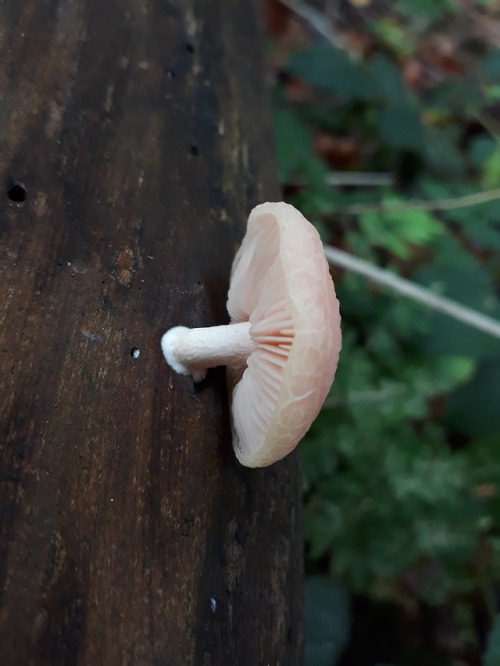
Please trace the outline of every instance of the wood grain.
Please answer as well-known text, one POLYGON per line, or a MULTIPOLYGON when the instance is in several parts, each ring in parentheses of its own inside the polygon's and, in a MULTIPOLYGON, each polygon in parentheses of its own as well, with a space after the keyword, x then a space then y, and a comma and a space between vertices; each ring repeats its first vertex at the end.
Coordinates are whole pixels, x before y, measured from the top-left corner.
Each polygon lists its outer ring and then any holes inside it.
POLYGON ((224 369, 213 370, 200 386, 171 372, 161 357, 160 336, 171 325, 203 326, 227 322, 225 302, 232 257, 243 234, 247 213, 256 203, 278 197, 266 91, 260 4, 245 0, 170 1, 166 0, 20 0, 0 4, 0 615, 1 662, 7 666, 51 665, 292 666, 302 663, 302 548, 300 478, 296 455, 263 471, 239 467, 232 453, 224 369))

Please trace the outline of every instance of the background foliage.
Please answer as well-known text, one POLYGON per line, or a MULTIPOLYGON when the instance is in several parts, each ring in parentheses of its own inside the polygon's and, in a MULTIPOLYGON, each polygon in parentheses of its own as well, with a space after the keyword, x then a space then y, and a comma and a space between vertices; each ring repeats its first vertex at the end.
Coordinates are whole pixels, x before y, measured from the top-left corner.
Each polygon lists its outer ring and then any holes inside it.
MULTIPOLYGON (((303 444, 306 557, 308 580, 308 666, 327 666, 500 664, 499 583, 500 569, 500 340, 417 305, 343 270, 333 269, 343 320, 343 349, 335 383, 323 410, 303 444)), ((500 185, 500 2, 340 0, 313 4, 268 2, 275 126, 281 180, 286 197, 316 224, 325 241, 500 320, 500 192, 490 191, 500 185), (451 205, 448 210, 421 209, 413 202, 455 199, 488 190, 491 200, 472 206, 451 205), (382 186, 363 186, 365 172, 383 174, 382 186), (330 40, 316 34, 317 18, 329 29, 330 40), (340 185, 339 172, 353 174, 352 185, 340 185), (302 6, 302 19, 284 5, 302 6), (405 202, 405 211, 390 211, 395 202, 405 202), (366 204, 363 212, 352 213, 352 205, 366 204)))

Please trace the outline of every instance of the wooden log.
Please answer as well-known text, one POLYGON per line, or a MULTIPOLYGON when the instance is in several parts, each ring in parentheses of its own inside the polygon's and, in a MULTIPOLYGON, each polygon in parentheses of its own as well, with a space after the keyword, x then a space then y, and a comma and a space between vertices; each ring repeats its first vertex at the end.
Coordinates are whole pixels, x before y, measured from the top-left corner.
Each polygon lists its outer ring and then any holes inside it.
POLYGON ((245 0, 185 0, 18 0, 0 5, 0 378, 0 661, 7 666, 51 665, 290 666, 302 663, 302 548, 300 479, 296 454, 267 469, 249 470, 239 466, 232 452, 224 369, 213 370, 199 388, 187 377, 175 376, 161 357, 160 336, 171 325, 199 326, 226 323, 225 301, 231 263, 250 209, 257 203, 278 197, 266 91, 260 4, 245 0))

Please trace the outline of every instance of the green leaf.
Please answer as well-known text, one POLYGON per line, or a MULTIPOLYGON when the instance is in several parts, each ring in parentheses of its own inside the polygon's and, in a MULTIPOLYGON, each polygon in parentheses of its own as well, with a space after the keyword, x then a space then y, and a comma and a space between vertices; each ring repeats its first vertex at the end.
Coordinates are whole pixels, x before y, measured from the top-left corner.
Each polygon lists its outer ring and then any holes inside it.
MULTIPOLYGON (((440 294, 495 318, 500 318, 500 308, 491 279, 481 266, 470 262, 466 264, 448 265, 428 265, 416 272, 414 279, 440 294)), ((435 311, 428 311, 424 313, 428 323, 427 332, 415 336, 415 341, 422 349, 431 354, 453 356, 469 356, 476 359, 500 357, 500 342, 495 338, 455 319, 435 311)))
POLYGON ((305 666, 335 666, 339 659, 348 641, 350 630, 350 611, 349 598, 345 588, 326 578, 314 577, 307 577, 305 583, 306 626, 305 631, 305 666))
POLYGON ((463 357, 437 357, 433 370, 435 374, 434 384, 436 388, 435 395, 441 392, 448 391, 469 380, 473 375, 475 368, 475 364, 472 359, 463 357))
POLYGON ((486 651, 483 662, 483 666, 500 666, 500 614, 496 614, 494 618, 492 627, 488 636, 486 651))
POLYGON ((362 100, 371 99, 377 94, 377 90, 369 75, 360 64, 355 63, 343 51, 336 49, 327 42, 321 41, 293 55, 290 60, 288 66, 289 71, 315 87, 330 93, 343 96, 348 99, 358 99, 362 100))
POLYGON ((459 151, 458 144, 459 138, 457 134, 456 128, 438 127, 440 128, 427 128, 425 135, 424 142, 425 156, 430 166, 435 172, 440 174, 440 178, 444 179, 448 179, 452 178, 457 179, 463 176, 466 172, 466 165, 463 151, 459 151))
MULTIPOLYGON (((440 216, 454 225, 459 224, 461 233, 467 238, 472 247, 490 249, 500 249, 500 226, 497 222, 500 218, 500 198, 471 206, 466 206, 441 212, 440 216)), ((434 248, 436 253, 448 258, 445 263, 457 263, 465 261, 474 268, 477 264, 470 253, 466 252, 456 241, 453 236, 449 236, 434 248)), ((476 193, 478 189, 462 184, 457 188, 439 187, 426 181, 423 189, 429 200, 444 199, 476 193)))
POLYGON ((483 182, 485 187, 489 188, 496 187, 500 181, 500 145, 497 145, 496 148, 489 158, 484 162, 483 173, 483 182))
POLYGON ((373 31, 385 44, 392 49, 397 56, 408 56, 413 52, 414 46, 413 41, 409 37, 408 30, 406 26, 398 24, 393 20, 389 18, 385 19, 381 19, 373 23, 373 31))
POLYGON ((494 153, 497 146, 497 142, 492 137, 480 135, 471 141, 470 154, 473 162, 475 166, 482 168, 484 164, 494 153))
POLYGON ((309 129, 293 114, 285 110, 280 109, 274 112, 275 139, 278 157, 279 172, 281 181, 286 183, 291 176, 298 172, 313 155, 313 146, 312 135, 309 129))
POLYGON ((484 58, 481 64, 480 71, 480 75, 485 78, 495 82, 500 81, 500 49, 492 49, 490 53, 484 58))
POLYGON ((408 92, 403 82, 400 70, 396 66, 392 60, 382 55, 378 55, 372 58, 370 65, 370 71, 372 76, 378 87, 388 102, 395 104, 401 103, 401 101, 409 98, 408 92))
POLYGON ((424 135, 418 111, 410 106, 403 103, 396 103, 384 109, 380 113, 378 121, 379 130, 383 138, 394 148, 412 150, 416 152, 421 152, 424 147, 424 135))
MULTIPOLYGON (((360 215, 358 222, 365 238, 376 247, 382 247, 399 257, 406 258, 409 254, 409 245, 425 245, 443 233, 443 228, 438 219, 425 211, 411 210, 411 203, 407 211, 375 213, 367 213, 360 215)), ((388 204, 395 199, 390 199, 388 204)))
POLYGON ((408 16, 423 17, 430 21, 439 19, 454 8, 449 0, 418 0, 418 2, 414 0, 399 0, 399 5, 401 8, 408 16))
POLYGON ((484 436, 500 432, 500 360, 481 364, 473 381, 458 390, 448 398, 447 414, 449 421, 454 428, 466 434, 484 436))
POLYGON ((500 84, 496 83, 496 84, 487 85, 485 89, 485 98, 488 103, 494 103, 500 101, 500 84))

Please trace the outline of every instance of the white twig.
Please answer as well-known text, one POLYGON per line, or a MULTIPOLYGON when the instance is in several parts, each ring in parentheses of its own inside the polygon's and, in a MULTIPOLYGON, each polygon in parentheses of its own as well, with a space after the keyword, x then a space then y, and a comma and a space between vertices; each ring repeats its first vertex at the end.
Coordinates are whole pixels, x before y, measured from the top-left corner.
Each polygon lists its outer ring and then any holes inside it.
POLYGON ((486 333, 500 339, 500 322, 494 319, 445 297, 439 296, 430 290, 417 285, 389 271, 374 266, 368 262, 354 257, 348 253, 329 246, 324 246, 325 254, 329 263, 359 274, 379 284, 386 286, 408 298, 421 303, 486 333))
MULTIPOLYGON (((395 177, 392 173, 378 172, 354 172, 332 171, 325 174, 324 180, 325 184, 334 187, 341 187, 345 186, 354 187, 393 187, 395 184, 395 177)), ((290 184, 296 186, 301 186, 305 185, 305 181, 303 177, 298 177, 293 179, 290 184)), ((339 207, 336 212, 345 212, 350 213, 353 206, 339 207)), ((324 215, 329 218, 333 213, 329 212, 324 215)), ((354 208, 358 207, 355 204, 354 208)))
POLYGON ((281 4, 287 7, 307 22, 313 29, 316 33, 324 37, 336 48, 346 50, 346 41, 344 37, 334 29, 330 21, 326 20, 324 14, 308 4, 299 0, 278 0, 281 4))
POLYGON ((378 187, 395 185, 395 177, 392 173, 378 172, 351 172, 333 171, 326 174, 325 181, 328 185, 333 186, 378 187))

